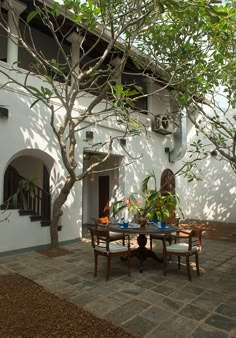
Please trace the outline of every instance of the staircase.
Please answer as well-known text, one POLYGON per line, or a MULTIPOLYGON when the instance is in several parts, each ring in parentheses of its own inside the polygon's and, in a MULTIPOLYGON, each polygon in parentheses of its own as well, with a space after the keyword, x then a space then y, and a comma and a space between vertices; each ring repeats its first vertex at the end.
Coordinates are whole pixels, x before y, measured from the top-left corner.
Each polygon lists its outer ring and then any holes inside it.
POLYGON ((25 178, 18 174, 17 170, 11 166, 9 166, 6 172, 4 180, 4 203, 1 207, 1 209, 19 209, 19 216, 29 216, 32 222, 36 221, 40 221, 41 226, 50 226, 51 222, 51 217, 50 213, 51 209, 51 197, 49 193, 41 188, 34 184, 29 184, 29 181, 25 178))

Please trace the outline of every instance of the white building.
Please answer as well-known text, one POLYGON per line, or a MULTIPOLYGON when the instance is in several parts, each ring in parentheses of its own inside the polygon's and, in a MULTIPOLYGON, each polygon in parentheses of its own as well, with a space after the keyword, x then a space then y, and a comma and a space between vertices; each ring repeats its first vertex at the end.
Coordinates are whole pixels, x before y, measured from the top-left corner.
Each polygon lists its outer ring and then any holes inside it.
MULTIPOLYGON (((50 243, 49 223, 51 207, 65 176, 65 170, 62 163, 58 145, 50 127, 50 112, 41 102, 31 107, 35 99, 21 87, 14 84, 3 86, 7 82, 7 78, 1 72, 0 77, 0 202, 2 205, 21 177, 34 179, 41 197, 35 200, 36 215, 28 215, 27 212, 11 209, 2 215, 10 214, 9 221, 0 223, 0 252, 8 251, 43 245, 50 243)), ((174 108, 169 98, 168 89, 164 89, 161 95, 148 97, 146 102, 149 113, 145 115, 140 113, 138 118, 146 125, 146 131, 140 136, 125 138, 125 144, 115 143, 112 157, 100 168, 101 172, 88 176, 82 181, 76 183, 64 206, 59 237, 60 242, 81 238, 83 224, 93 224, 93 220, 101 216, 107 201, 111 204, 116 198, 127 195, 131 192, 137 191, 143 178, 152 169, 155 173, 158 181, 164 181, 166 176, 177 171, 186 157, 187 146, 195 137, 194 129, 189 121, 183 118, 178 128, 171 123, 167 124, 155 116, 173 112, 174 108), (127 153, 138 159, 127 165, 130 161, 127 153)), ((236 214, 235 201, 236 188, 234 174, 227 164, 218 161, 212 156, 201 164, 204 181, 188 183, 183 177, 176 177, 175 190, 179 196, 185 219, 235 223, 236 214)), ((94 149, 93 145, 98 142, 107 142, 110 136, 123 136, 122 127, 112 121, 98 123, 78 132, 78 140, 77 157, 79 170, 85 169, 99 154, 94 149)), ((0 28, 0 69, 10 73, 19 83, 24 80, 24 73, 30 63, 29 55, 8 38, 4 30, 0 28), (19 67, 13 71, 11 67, 15 61, 19 61, 19 67)), ((33 27, 32 33, 39 48, 43 48, 48 57, 53 58, 57 51, 54 41, 38 27, 33 27)), ((82 107, 88 105, 90 98, 85 94, 74 109, 75 116, 82 107)), ((13 29, 15 24, 12 19, 12 13, 2 7, 2 15, 13 29)), ((14 5, 19 15, 28 10, 23 1, 14 1, 14 5)), ((43 81, 31 74, 30 79, 33 86, 41 86, 43 81)), ((147 83, 147 91, 153 90, 156 85, 147 83)), ((57 119, 63 116, 63 110, 59 110, 57 119)), ((68 43, 65 48, 70 49, 72 45, 68 43)), ((59 107, 55 99, 53 105, 59 107)))

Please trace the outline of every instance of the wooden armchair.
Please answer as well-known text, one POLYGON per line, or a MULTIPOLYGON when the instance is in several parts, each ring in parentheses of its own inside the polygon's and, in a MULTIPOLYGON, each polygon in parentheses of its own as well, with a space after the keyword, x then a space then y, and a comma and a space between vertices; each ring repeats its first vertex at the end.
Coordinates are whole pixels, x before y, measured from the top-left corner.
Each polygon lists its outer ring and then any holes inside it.
POLYGON ((111 243, 110 232, 106 229, 101 230, 97 229, 90 228, 91 238, 91 243, 94 250, 94 277, 97 277, 97 273, 98 257, 99 255, 107 258, 107 266, 106 281, 110 280, 109 279, 111 266, 111 257, 114 256, 126 257, 128 262, 128 274, 130 277, 130 240, 129 235, 125 235, 125 239, 127 239, 127 244, 125 245, 111 243))
MULTIPOLYGON (((153 239, 159 240, 163 241, 161 242, 163 243, 165 237, 165 240, 169 241, 170 245, 172 241, 172 237, 170 236, 176 234, 176 232, 174 232, 170 235, 168 236, 167 236, 164 234, 159 233, 161 234, 150 235, 150 248, 152 251, 152 243, 153 239)), ((172 217, 168 217, 170 218, 165 218, 164 221, 169 225, 173 225, 178 227, 179 225, 180 218, 172 217)), ((164 245, 163 246, 164 248, 164 245)))
MULTIPOLYGON (((109 230, 109 226, 110 222, 108 217, 102 217, 104 218, 99 218, 96 220, 95 221, 95 228, 99 230, 109 230)), ((109 231, 109 239, 112 243, 112 241, 122 240, 122 244, 124 245, 125 241, 125 235, 121 233, 117 233, 115 232, 109 231)))
MULTIPOLYGON (((176 240, 174 244, 167 245, 166 239, 165 238, 163 242, 164 246, 163 252, 164 256, 164 274, 166 277, 166 271, 167 261, 169 256, 178 256, 178 266, 180 269, 180 260, 181 256, 186 257, 186 264, 188 277, 191 282, 190 261, 190 257, 194 255, 195 259, 197 273, 198 277, 200 275, 199 266, 199 262, 198 255, 201 250, 202 240, 201 242, 202 236, 202 230, 193 230, 189 231, 179 230, 175 236, 171 236, 176 240)), ((168 237, 167 241, 169 241, 168 237)))

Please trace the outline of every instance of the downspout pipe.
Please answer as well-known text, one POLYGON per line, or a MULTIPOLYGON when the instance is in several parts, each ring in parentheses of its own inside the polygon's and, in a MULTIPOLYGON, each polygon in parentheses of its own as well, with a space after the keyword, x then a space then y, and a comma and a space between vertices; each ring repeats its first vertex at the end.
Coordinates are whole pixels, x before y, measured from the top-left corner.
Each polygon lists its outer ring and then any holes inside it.
POLYGON ((187 115, 186 111, 182 113, 181 112, 180 123, 179 127, 177 130, 173 135, 173 140, 174 148, 169 153, 169 162, 173 163, 182 159, 186 153, 187 149, 187 115))

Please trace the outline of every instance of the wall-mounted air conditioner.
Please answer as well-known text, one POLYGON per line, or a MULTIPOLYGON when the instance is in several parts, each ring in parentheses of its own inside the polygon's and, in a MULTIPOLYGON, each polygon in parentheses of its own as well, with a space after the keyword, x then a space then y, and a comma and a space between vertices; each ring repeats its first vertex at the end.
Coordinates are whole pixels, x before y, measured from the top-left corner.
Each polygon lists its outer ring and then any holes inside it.
POLYGON ((173 121, 171 121, 169 117, 165 115, 156 115, 154 118, 152 128, 154 132, 165 135, 172 134, 174 131, 174 125, 173 121))

